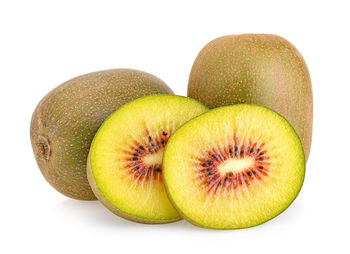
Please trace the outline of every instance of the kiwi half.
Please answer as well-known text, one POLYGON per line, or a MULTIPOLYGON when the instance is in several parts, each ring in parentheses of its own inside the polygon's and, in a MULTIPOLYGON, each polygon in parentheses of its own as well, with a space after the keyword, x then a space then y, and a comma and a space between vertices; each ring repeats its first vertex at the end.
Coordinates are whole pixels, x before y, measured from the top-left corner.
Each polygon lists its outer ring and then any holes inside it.
POLYGON ((205 106, 193 99, 172 95, 154 95, 138 99, 123 106, 111 115, 102 125, 95 136, 91 146, 87 169, 88 179, 94 193, 99 200, 109 209, 116 214, 127 219, 144 223, 165 223, 179 220, 180 216, 169 201, 164 187, 162 173, 162 159, 165 146, 169 138, 176 129, 185 122, 207 111, 205 106))
POLYGON ((168 194, 173 204, 182 215, 193 224, 208 228, 223 229, 233 229, 251 227, 266 222, 281 213, 291 204, 298 194, 302 186, 305 172, 305 158, 301 141, 291 125, 282 116, 271 110, 261 106, 240 104, 215 109, 190 120, 175 132, 168 142, 163 159, 163 177, 168 194))

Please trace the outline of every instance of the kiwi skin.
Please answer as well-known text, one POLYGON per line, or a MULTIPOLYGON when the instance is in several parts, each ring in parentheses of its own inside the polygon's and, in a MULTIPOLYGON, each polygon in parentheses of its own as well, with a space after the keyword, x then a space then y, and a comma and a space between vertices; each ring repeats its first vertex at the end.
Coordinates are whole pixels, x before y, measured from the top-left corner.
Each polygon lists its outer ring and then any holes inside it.
POLYGON ((92 173, 90 161, 90 151, 88 156, 87 163, 87 177, 92 190, 95 195, 102 204, 113 213, 127 220, 133 221, 138 223, 147 224, 162 224, 174 222, 178 221, 183 219, 180 217, 175 219, 169 220, 152 220, 150 219, 137 217, 123 212, 112 205, 109 202, 102 194, 97 185, 95 181, 95 179, 92 173))
POLYGON ((308 68, 300 52, 287 40, 277 35, 271 34, 239 34, 225 36, 214 39, 201 50, 193 64, 188 83, 188 96, 201 102, 211 109, 222 106, 244 103, 261 105, 273 109, 285 117, 295 129, 302 141, 306 158, 308 160, 312 139, 313 111, 313 99, 311 79, 308 68))
MULTIPOLYGON (((287 209, 290 207, 290 206, 298 196, 300 192, 303 185, 302 183, 298 192, 298 193, 288 206, 278 214, 266 221, 264 221, 259 224, 254 225, 249 227, 235 228, 223 228, 207 227, 200 224, 193 220, 192 220, 184 215, 180 209, 179 209, 174 201, 171 196, 166 181, 164 181, 165 190, 166 190, 168 198, 175 209, 180 215, 180 216, 191 224, 195 226, 196 226, 207 229, 220 230, 234 230, 245 229, 255 227, 264 224, 269 221, 275 218, 281 214, 287 209)), ((233 106, 232 105, 230 106, 226 106, 218 107, 200 115, 191 119, 178 128, 169 139, 166 147, 165 147, 163 159, 163 165, 165 165, 164 163, 164 159, 166 155, 167 148, 171 143, 174 136, 176 136, 176 132, 179 130, 188 123, 195 120, 197 118, 201 117, 206 114, 210 113, 214 111, 218 111, 223 108, 229 107, 233 106)), ((299 136, 292 125, 290 125, 295 134, 299 141, 304 155, 302 158, 303 160, 304 169, 303 181, 304 183, 305 177, 306 160, 304 151, 301 140, 299 136)), ((289 123, 286 118, 277 112, 270 109, 270 108, 264 106, 253 104, 249 105, 262 107, 272 111, 284 119, 289 123)), ((241 105, 248 105, 246 104, 234 104, 238 106, 241 105)), ((163 170, 165 169, 164 167, 163 170)))
POLYGON ((97 200, 90 187, 86 174, 86 161, 92 139, 103 121, 114 111, 126 103, 143 96, 155 94, 173 94, 172 90, 160 79, 145 72, 129 69, 112 69, 90 73, 71 79, 49 92, 38 104, 32 116, 30 128, 30 135, 33 151, 38 165, 45 179, 58 191, 68 197, 80 200, 97 200))

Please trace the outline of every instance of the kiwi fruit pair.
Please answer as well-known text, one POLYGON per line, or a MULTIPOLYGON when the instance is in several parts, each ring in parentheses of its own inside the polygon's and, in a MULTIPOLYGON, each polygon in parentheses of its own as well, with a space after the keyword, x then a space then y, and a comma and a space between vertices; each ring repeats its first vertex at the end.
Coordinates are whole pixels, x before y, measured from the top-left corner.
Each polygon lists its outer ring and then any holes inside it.
POLYGON ((42 99, 34 112, 31 123, 31 140, 35 156, 42 173, 48 182, 59 191, 69 197, 84 200, 98 199, 111 211, 127 219, 144 223, 168 223, 184 218, 196 225, 209 228, 228 229, 251 227, 262 223, 276 216, 289 206, 296 197, 302 185, 305 171, 305 154, 309 153, 312 125, 312 102, 311 83, 305 62, 295 48, 282 38, 272 35, 240 35, 219 38, 210 43, 201 51, 192 68, 188 89, 188 97, 176 96, 164 82, 150 74, 130 69, 116 69, 87 74, 68 81, 55 89, 42 99))
POLYGON ((173 95, 152 95, 138 99, 123 106, 110 116, 101 126, 92 143, 88 160, 88 179, 97 198, 109 209, 116 214, 127 219, 144 223, 166 223, 185 218, 194 224, 208 228, 227 229, 251 227, 262 223, 276 216, 290 205, 301 189, 305 172, 305 161, 303 148, 299 138, 292 127, 283 117, 271 110, 260 106, 244 104, 224 107, 209 111, 204 105, 190 98, 173 95))

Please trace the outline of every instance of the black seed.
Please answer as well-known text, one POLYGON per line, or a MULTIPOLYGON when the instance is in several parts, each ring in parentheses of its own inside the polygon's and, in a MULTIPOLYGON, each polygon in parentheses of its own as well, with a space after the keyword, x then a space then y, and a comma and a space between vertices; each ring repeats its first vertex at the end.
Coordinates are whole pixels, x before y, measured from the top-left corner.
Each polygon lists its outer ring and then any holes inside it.
POLYGON ((212 172, 208 172, 208 175, 213 175, 213 173, 212 172))
POLYGON ((254 148, 251 148, 250 153, 253 153, 254 152, 254 148))
POLYGON ((237 152, 238 151, 238 147, 236 146, 234 146, 235 151, 237 152))
POLYGON ((255 176, 256 172, 254 169, 252 172, 255 176))
POLYGON ((132 154, 137 157, 139 155, 136 153, 132 154))
POLYGON ((209 172, 212 171, 212 168, 207 168, 208 173, 209 172))
POLYGON ((139 147, 141 150, 145 150, 143 146, 139 146, 139 147))
POLYGON ((204 167, 208 166, 204 163, 201 165, 204 167))
POLYGON ((157 140, 157 146, 160 146, 160 144, 157 140))
POLYGON ((214 155, 213 153, 212 158, 216 159, 217 158, 215 154, 214 155))
POLYGON ((260 162, 261 161, 264 160, 264 157, 259 157, 260 162))
POLYGON ((148 137, 150 142, 151 140, 152 142, 152 137, 151 136, 148 137))
POLYGON ((258 154, 260 151, 260 149, 257 149, 258 154))
POLYGON ((229 150, 230 155, 231 154, 233 153, 233 149, 231 147, 229 150))
POLYGON ((213 163, 213 161, 209 160, 208 160, 205 162, 209 165, 212 165, 213 163))
POLYGON ((264 150, 263 152, 259 153, 259 157, 260 156, 265 154, 264 150))
POLYGON ((150 146, 155 147, 155 144, 153 143, 150 144, 152 145, 150 146))
POLYGON ((161 143, 164 144, 165 143, 164 139, 161 139, 161 143))
POLYGON ((139 159, 137 157, 133 157, 132 160, 135 161, 139 159))
POLYGON ((233 173, 231 172, 230 171, 229 176, 233 176, 233 173))
POLYGON ((244 155, 244 150, 241 150, 240 155, 244 155))
POLYGON ((259 166, 260 169, 264 169, 264 167, 263 166, 259 166))
POLYGON ((155 168, 156 173, 157 172, 160 172, 161 171, 160 168, 155 168))
POLYGON ((228 180, 227 176, 226 178, 225 176, 224 181, 227 182, 228 180))
POLYGON ((166 130, 165 132, 164 130, 162 133, 163 136, 166 136, 167 134, 166 130))
POLYGON ((252 172, 248 171, 250 172, 246 173, 250 176, 252 176, 252 172))
POLYGON ((140 152, 137 148, 136 151, 137 153, 141 153, 140 152))
POLYGON ((146 173, 145 169, 144 171, 141 172, 144 176, 146 173))

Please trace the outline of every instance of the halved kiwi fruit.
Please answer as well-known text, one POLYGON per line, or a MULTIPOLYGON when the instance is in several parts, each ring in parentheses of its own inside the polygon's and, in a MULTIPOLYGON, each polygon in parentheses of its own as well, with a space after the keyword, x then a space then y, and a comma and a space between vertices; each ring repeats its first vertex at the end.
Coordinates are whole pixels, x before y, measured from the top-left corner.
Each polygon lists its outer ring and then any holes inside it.
POLYGON ((291 204, 298 194, 302 186, 305 172, 305 158, 303 148, 299 138, 293 128, 282 116, 271 110, 260 106, 239 104, 215 109, 199 116, 189 121, 176 131, 167 144, 163 159, 163 177, 168 194, 173 204, 184 217, 192 223, 203 227, 219 229, 231 229, 251 227, 266 222, 281 213, 291 204))
POLYGON ((200 103, 192 99, 180 96, 170 95, 153 95, 138 99, 123 106, 111 115, 103 124, 98 131, 92 143, 88 160, 88 179, 95 195, 106 207, 116 214, 133 221, 145 223, 165 223, 179 220, 180 216, 170 203, 165 190, 162 178, 162 159, 165 146, 169 138, 176 129, 185 122, 209 110, 200 103))

